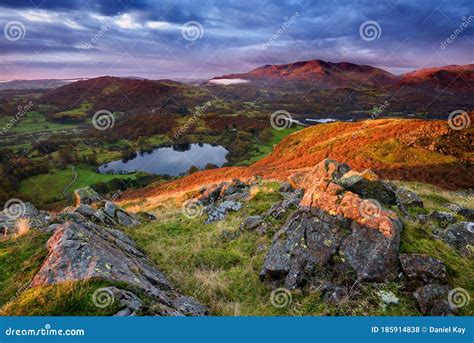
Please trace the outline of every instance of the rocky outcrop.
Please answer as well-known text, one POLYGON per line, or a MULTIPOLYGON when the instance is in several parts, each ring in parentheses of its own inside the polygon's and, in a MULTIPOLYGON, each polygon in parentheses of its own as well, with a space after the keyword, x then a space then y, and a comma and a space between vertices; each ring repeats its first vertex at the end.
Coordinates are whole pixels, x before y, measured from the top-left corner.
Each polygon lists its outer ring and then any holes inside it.
POLYGON ((185 315, 201 315, 206 313, 206 309, 191 298, 182 295, 175 291, 165 276, 155 267, 149 261, 134 245, 130 238, 126 235, 122 231, 104 226, 100 226, 86 220, 82 223, 66 222, 58 227, 47 243, 49 254, 33 281, 32 286, 57 284, 68 281, 87 280, 93 278, 115 282, 123 282, 143 290, 146 294, 155 299, 163 306, 170 308, 178 314, 185 315))
POLYGON ((389 203, 395 202, 395 191, 392 187, 386 186, 372 173, 368 171, 361 174, 350 171, 349 166, 325 159, 303 177, 292 177, 293 186, 304 188, 304 195, 299 205, 299 210, 290 216, 273 240, 260 275, 263 280, 283 283, 285 287, 291 289, 299 287, 308 282, 316 270, 321 267, 336 272, 353 270, 359 281, 382 281, 392 279, 398 274, 399 268, 398 253, 402 224, 395 213, 384 208, 374 199, 364 199, 365 195, 377 198, 389 203), (370 192, 365 189, 370 186, 370 192))

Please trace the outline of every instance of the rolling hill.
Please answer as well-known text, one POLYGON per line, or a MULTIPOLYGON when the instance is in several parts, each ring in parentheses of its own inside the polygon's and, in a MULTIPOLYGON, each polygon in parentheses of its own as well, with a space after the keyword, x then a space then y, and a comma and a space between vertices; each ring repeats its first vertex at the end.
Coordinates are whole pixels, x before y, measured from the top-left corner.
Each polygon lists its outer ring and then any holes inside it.
POLYGON ((209 100, 210 96, 203 90, 197 87, 168 80, 162 80, 156 81, 144 79, 135 79, 104 76, 76 82, 45 92, 41 98, 43 103, 53 106, 56 113, 85 109, 89 113, 105 109, 112 112, 125 112, 129 114, 160 113, 170 113, 183 114, 187 113, 189 107, 209 100))

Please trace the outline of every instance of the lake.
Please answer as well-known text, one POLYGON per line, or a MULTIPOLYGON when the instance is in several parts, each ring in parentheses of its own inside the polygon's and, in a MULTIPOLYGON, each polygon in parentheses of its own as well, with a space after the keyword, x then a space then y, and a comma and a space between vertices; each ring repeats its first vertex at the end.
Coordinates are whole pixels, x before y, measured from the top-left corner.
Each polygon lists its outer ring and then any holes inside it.
POLYGON ((131 158, 127 160, 120 160, 111 162, 101 165, 98 169, 99 173, 104 174, 122 174, 143 171, 151 174, 177 176, 188 171, 192 165, 204 170, 207 164, 212 164, 220 167, 227 162, 226 156, 229 151, 221 146, 204 143, 194 143, 192 144, 181 144, 161 147, 148 152, 138 152, 131 158))

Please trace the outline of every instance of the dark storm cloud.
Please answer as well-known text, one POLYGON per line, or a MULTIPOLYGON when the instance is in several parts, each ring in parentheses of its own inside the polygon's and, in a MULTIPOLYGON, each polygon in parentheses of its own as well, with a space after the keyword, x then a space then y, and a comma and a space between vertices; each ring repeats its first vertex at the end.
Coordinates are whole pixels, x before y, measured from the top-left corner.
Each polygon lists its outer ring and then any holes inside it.
POLYGON ((472 63, 474 35, 474 19, 444 50, 439 47, 462 23, 464 19, 474 15, 473 1, 427 1, 421 2, 392 0, 382 1, 273 1, 150 1, 140 0, 96 1, 0 0, 0 28, 12 21, 19 21, 27 28, 24 39, 12 41, 0 37, 1 79, 37 77, 46 77, 52 72, 61 77, 90 77, 104 74, 133 75, 153 78, 164 77, 209 77, 217 74, 244 71, 263 64, 289 62, 307 59, 318 59, 369 64, 383 67, 396 71, 403 71, 426 66, 472 63), (376 21, 381 27, 381 37, 373 41, 364 41, 359 34, 359 26, 366 21, 376 21), (204 29, 203 37, 195 41, 185 41, 181 34, 182 24, 196 20, 204 29))

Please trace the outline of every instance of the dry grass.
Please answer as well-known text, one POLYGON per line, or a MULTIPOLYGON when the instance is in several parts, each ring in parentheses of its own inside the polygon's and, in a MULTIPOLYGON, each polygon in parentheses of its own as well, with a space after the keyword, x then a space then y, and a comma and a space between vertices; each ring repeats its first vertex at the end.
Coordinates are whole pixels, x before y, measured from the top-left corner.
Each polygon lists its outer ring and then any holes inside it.
POLYGON ((26 234, 30 231, 31 227, 31 224, 29 219, 27 218, 20 218, 16 221, 15 226, 15 238, 18 237, 20 237, 26 234))

